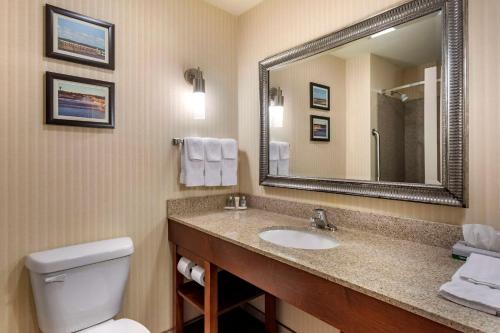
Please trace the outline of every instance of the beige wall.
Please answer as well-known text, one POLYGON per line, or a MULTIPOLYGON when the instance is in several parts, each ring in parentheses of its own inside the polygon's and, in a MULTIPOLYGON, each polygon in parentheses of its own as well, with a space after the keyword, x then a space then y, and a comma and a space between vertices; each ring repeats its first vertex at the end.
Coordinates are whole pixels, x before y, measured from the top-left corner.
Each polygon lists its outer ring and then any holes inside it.
POLYGON ((116 71, 111 71, 45 58, 43 54, 43 1, 3 0, 0 15, 0 333, 36 333, 35 313, 27 272, 23 267, 23 257, 31 252, 64 245, 128 235, 132 237, 136 247, 122 315, 141 321, 154 333, 171 328, 171 278, 166 230, 166 198, 180 197, 221 192, 212 190, 187 190, 178 186, 178 148, 170 146, 172 136, 199 135, 237 138, 236 83, 236 18, 201 1, 195 0, 52 0, 51 4, 116 23, 116 71), (46 70, 116 82, 116 126, 114 130, 48 126, 43 124, 44 96, 43 75, 46 70), (204 71, 207 87, 207 121, 192 122, 186 101, 191 88, 183 80, 183 71, 192 66, 200 66, 204 71))
POLYGON ((345 61, 329 54, 325 54, 314 58, 273 71, 270 76, 270 87, 280 86, 283 90, 284 100, 284 128, 270 128, 271 140, 284 141, 289 142, 291 147, 290 174, 297 176, 310 176, 332 178, 345 178, 345 161, 346 149, 345 138, 346 128, 345 83, 345 61), (330 87, 331 108, 329 112, 310 108, 309 87, 310 82, 326 85, 330 87), (330 117, 330 142, 310 141, 310 115, 330 117))
POLYGON ((371 155, 372 147, 370 99, 370 54, 365 54, 346 59, 346 110, 349 110, 346 114, 346 179, 368 180, 372 179, 372 166, 371 155))
MULTIPOLYGON (((258 185, 259 96, 257 62, 266 57, 340 28, 398 3, 398 0, 358 0, 354 1, 334 0, 268 0, 241 16, 238 22, 238 111, 240 148, 246 156, 242 170, 245 177, 241 179, 241 190, 256 194, 314 203, 320 203, 340 207, 454 224, 473 223, 485 223, 500 228, 500 198, 497 193, 500 186, 500 146, 497 134, 500 121, 496 97, 500 95, 500 67, 496 64, 500 54, 500 42, 497 32, 500 27, 500 0, 469 0, 469 70, 470 176, 470 208, 464 209, 405 202, 281 189, 265 188, 258 185)), ((308 316, 295 316, 285 321, 296 326, 311 320, 308 316)), ((329 332, 334 329, 324 328, 311 323, 307 328, 307 332, 329 332)))

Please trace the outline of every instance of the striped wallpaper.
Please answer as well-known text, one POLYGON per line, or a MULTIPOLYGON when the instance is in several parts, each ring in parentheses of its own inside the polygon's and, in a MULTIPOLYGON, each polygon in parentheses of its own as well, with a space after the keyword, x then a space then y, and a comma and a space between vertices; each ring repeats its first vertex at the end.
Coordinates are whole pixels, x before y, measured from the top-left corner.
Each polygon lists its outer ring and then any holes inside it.
POLYGON ((43 17, 44 1, 36 0, 3 0, 0 18, 0 333, 27 333, 38 332, 28 273, 23 267, 23 257, 31 252, 71 244, 127 235, 133 238, 136 250, 133 256, 129 283, 122 315, 142 322, 154 333, 158 333, 171 328, 171 278, 166 230, 166 199, 171 198, 216 193, 229 190, 188 190, 177 185, 179 153, 170 143, 171 137, 191 135, 237 137, 236 86, 236 18, 200 0, 51 0, 51 4, 114 23, 116 27, 116 70, 112 71, 44 58, 43 17), (44 95, 43 75, 46 70, 116 82, 116 128, 112 130, 43 125, 44 95), (191 66, 200 66, 206 76, 207 104, 207 120, 193 122, 187 101, 192 87, 184 82, 183 71, 191 66))

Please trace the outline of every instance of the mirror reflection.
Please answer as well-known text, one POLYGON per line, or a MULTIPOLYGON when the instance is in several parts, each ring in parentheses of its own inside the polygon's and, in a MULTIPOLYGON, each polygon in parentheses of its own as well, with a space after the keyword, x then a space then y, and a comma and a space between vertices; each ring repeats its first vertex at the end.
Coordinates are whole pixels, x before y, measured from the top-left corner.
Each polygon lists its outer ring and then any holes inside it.
POLYGON ((269 73, 270 104, 269 109, 270 124, 269 175, 312 177, 430 184, 439 184, 441 177, 441 132, 440 105, 442 50, 442 17, 440 11, 394 27, 306 59, 273 69, 269 73))

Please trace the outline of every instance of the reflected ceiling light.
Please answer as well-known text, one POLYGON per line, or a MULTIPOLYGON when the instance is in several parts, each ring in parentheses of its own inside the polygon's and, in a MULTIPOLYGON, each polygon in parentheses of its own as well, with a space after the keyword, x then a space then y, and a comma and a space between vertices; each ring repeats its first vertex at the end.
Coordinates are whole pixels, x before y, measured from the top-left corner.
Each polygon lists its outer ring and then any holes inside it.
POLYGON ((187 82, 193 85, 193 119, 199 119, 203 120, 206 118, 205 109, 205 81, 203 77, 203 73, 198 66, 198 69, 192 68, 185 71, 184 76, 187 82))
POLYGON ((389 28, 374 34, 369 37, 373 38, 377 38, 378 37, 394 31, 397 30, 393 27, 389 28))
POLYGON ((270 127, 281 128, 283 127, 284 105, 284 97, 281 88, 277 87, 278 88, 270 88, 270 103, 269 107, 270 127))

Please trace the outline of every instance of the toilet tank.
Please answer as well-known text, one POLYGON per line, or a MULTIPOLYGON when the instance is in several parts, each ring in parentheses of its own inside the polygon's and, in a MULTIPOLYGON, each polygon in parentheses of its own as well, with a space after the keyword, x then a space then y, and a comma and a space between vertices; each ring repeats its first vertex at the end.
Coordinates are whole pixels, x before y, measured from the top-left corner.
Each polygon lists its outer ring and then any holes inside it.
POLYGON ((134 250, 132 241, 129 237, 120 238, 82 244, 33 253, 26 258, 26 265, 29 270, 36 307, 39 326, 44 333, 62 333, 75 332, 103 322, 114 317, 120 310, 129 270, 130 257, 134 250))

